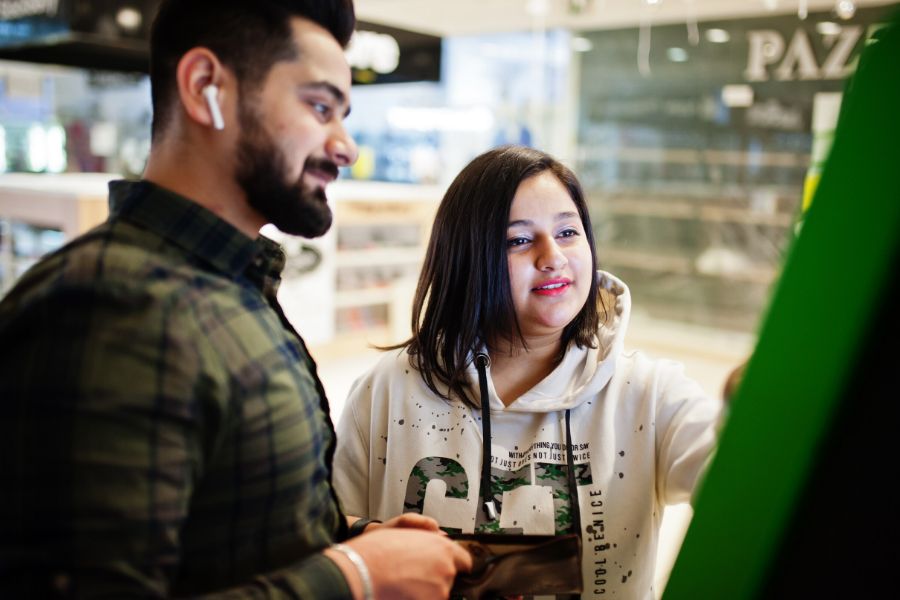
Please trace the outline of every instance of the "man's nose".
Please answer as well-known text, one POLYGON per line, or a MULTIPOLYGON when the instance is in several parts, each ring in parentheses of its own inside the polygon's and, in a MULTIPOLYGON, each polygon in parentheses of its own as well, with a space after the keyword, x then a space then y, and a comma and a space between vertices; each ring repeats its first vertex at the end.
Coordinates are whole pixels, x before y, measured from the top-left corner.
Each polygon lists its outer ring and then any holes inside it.
POLYGON ((351 165, 357 160, 358 154, 358 148, 355 142, 342 123, 337 123, 334 131, 327 141, 325 150, 328 157, 339 166, 347 166, 351 165))

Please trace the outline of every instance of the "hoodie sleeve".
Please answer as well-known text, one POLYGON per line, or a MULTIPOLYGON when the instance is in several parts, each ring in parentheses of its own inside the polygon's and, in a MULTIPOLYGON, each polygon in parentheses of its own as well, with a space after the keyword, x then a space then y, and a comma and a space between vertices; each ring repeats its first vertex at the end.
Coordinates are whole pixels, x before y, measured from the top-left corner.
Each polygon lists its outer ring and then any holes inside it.
POLYGON ((333 482, 345 514, 360 517, 369 517, 369 509, 370 421, 372 399, 371 372, 356 381, 352 387, 337 426, 337 445, 334 458, 333 482))
POLYGON ((707 395, 699 385, 684 374, 682 365, 669 361, 661 361, 658 368, 656 418, 657 470, 657 491, 662 504, 675 504, 691 501, 695 489, 711 458, 717 441, 718 421, 722 406, 720 401, 707 395))

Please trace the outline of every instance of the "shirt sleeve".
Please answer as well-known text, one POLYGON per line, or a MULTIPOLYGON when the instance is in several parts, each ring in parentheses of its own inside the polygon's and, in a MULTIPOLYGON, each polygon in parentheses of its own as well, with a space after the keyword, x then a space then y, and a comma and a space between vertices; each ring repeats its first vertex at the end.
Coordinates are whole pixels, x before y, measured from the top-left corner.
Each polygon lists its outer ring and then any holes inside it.
MULTIPOLYGON (((185 311, 175 300, 162 300, 138 293, 82 287, 63 290, 11 309, 12 301, 0 313, 0 459, 5 480, 0 500, 0 597, 43 597, 54 593, 82 597, 169 597, 179 568, 181 531, 188 520, 192 498, 204 469, 204 457, 216 446, 225 408, 216 402, 197 402, 197 398, 214 397, 216 384, 206 371, 185 311)), ((289 596, 300 598, 350 598, 350 591, 337 566, 321 553, 314 553, 273 573, 264 573, 239 588, 211 594, 210 598, 265 598, 289 596)))
POLYGON ((360 517, 371 517, 369 504, 370 420, 373 399, 372 388, 372 377, 370 373, 356 381, 351 389, 337 426, 337 446, 334 459, 333 483, 345 514, 360 517))
POLYGON ((660 501, 665 504, 676 504, 690 501, 714 452, 717 437, 719 416, 722 408, 722 402, 707 395, 699 384, 684 374, 682 365, 669 361, 660 361, 659 367, 656 414, 657 454, 657 478, 660 501))
POLYGON ((319 600, 352 600, 352 594, 346 581, 336 564, 323 554, 316 554, 297 565, 277 572, 260 576, 246 586, 206 595, 199 597, 208 600, 239 600, 251 598, 262 598, 281 599, 286 597, 319 600))

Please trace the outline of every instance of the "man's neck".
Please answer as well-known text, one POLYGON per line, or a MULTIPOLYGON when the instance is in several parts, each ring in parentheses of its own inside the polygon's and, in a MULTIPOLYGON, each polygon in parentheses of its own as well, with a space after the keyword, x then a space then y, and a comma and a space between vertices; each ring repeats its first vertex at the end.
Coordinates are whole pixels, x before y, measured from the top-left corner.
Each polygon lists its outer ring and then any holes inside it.
POLYGON ((153 146, 143 175, 144 179, 185 197, 209 210, 254 240, 264 224, 258 214, 249 207, 243 190, 233 178, 233 165, 212 149, 180 139, 175 141, 163 141, 153 146))

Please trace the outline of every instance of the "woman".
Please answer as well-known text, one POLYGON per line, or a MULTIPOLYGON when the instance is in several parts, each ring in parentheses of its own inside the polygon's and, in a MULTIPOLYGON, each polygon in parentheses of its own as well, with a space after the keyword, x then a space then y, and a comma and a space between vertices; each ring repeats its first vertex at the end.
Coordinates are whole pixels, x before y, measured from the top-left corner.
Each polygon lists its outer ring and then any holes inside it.
POLYGON ((597 270, 591 223, 581 188, 573 173, 547 154, 523 147, 502 147, 478 156, 453 181, 439 207, 414 302, 412 338, 392 351, 353 386, 339 425, 334 481, 347 513, 382 520, 406 511, 434 517, 446 531, 551 534, 576 530, 582 534, 584 597, 651 598, 660 519, 665 505, 688 501, 713 448, 720 403, 712 399, 675 364, 622 349, 630 308, 629 288, 614 276, 597 270))

